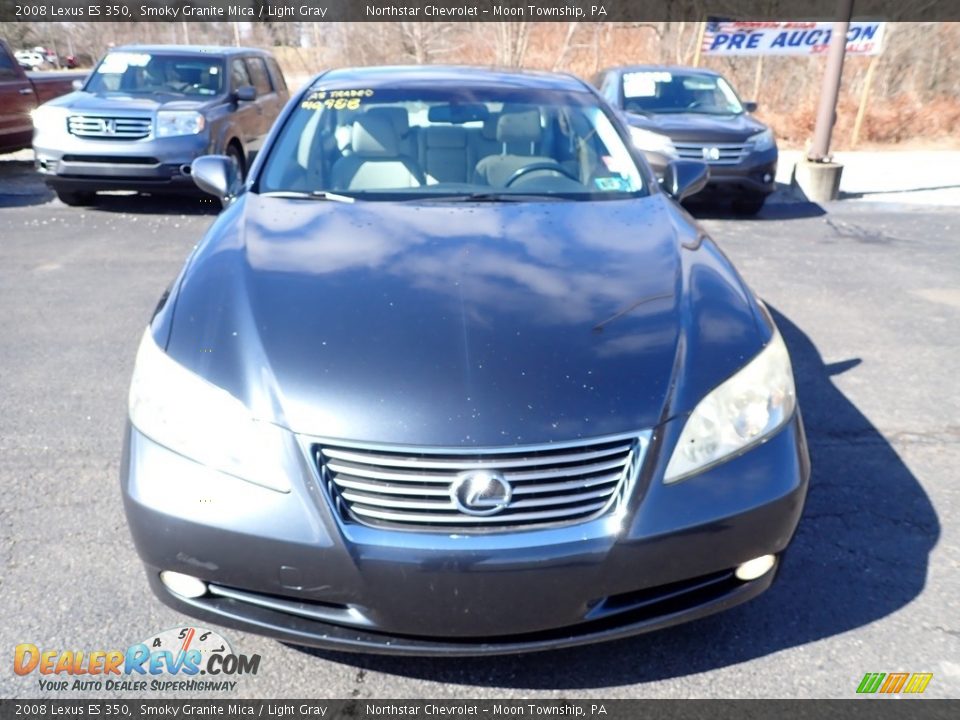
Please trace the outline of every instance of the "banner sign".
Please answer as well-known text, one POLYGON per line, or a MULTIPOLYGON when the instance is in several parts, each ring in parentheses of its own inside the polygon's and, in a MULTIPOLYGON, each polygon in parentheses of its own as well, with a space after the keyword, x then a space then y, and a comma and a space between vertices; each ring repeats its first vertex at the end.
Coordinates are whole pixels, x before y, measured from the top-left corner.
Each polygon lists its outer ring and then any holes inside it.
MULTIPOLYGON (((723 21, 714 20, 707 22, 703 38, 702 53, 708 55, 742 56, 747 55, 817 55, 826 53, 832 34, 833 22, 769 22, 723 21)), ((851 22, 847 36, 846 53, 853 55, 877 55, 881 53, 885 28, 885 22, 851 22)))

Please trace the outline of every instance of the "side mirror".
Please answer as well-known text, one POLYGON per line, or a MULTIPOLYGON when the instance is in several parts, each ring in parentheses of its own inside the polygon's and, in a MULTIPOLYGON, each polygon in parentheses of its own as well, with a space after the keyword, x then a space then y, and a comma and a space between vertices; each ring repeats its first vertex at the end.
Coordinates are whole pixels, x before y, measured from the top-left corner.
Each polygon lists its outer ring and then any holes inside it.
POLYGON ((84 85, 84 81, 80 79, 76 79, 72 81, 72 86, 73 90, 77 91, 82 89, 84 85))
POLYGON ((251 102, 255 100, 257 96, 256 89, 252 86, 242 86, 235 91, 234 96, 237 101, 244 102, 251 102))
POLYGON ((743 102, 743 106, 746 112, 753 113, 757 111, 758 107, 758 103, 754 101, 743 102))
POLYGON ((679 202, 701 191, 707 184, 710 174, 709 166, 705 163, 691 160, 676 160, 668 163, 665 169, 661 184, 664 190, 679 202))
POLYGON ((218 198, 223 206, 227 206, 236 194, 239 177, 235 163, 231 158, 221 155, 208 155, 196 158, 191 165, 191 175, 196 185, 202 190, 218 198))

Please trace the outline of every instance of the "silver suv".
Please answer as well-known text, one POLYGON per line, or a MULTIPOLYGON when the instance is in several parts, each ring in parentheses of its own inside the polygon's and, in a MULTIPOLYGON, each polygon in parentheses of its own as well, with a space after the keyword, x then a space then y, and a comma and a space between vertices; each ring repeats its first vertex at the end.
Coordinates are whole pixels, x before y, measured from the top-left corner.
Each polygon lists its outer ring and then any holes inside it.
POLYGON ((70 205, 91 204, 97 191, 115 190, 193 192, 196 187, 190 177, 190 165, 197 156, 220 153, 232 158, 242 176, 289 96, 286 84, 276 60, 267 52, 247 48, 168 46, 126 46, 110 51, 76 91, 46 103, 34 112, 34 148, 37 169, 63 202, 70 205))

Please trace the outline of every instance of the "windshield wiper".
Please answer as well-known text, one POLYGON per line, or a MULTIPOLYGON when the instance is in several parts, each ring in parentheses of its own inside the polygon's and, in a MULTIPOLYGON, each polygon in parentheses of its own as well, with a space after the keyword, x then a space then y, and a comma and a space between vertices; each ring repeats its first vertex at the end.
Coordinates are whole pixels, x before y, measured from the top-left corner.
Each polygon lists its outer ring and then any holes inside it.
POLYGON ((461 194, 441 195, 419 197, 415 200, 422 201, 463 202, 522 202, 534 199, 562 200, 567 199, 554 193, 484 191, 471 193, 461 194))
POLYGON ((326 191, 313 191, 309 192, 303 191, 272 191, 259 194, 263 197, 268 197, 294 199, 324 200, 345 203, 354 203, 356 199, 350 196, 342 195, 326 191))

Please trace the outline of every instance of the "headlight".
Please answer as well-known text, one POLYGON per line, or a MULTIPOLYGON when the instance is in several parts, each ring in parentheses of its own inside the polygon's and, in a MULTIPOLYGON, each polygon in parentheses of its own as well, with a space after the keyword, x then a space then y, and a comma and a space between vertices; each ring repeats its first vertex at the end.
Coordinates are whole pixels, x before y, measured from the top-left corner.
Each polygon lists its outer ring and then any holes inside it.
POLYGON ((676 157, 676 150, 670 138, 664 135, 632 126, 629 129, 633 144, 640 150, 655 152, 671 157, 676 157))
POLYGON ((761 151, 768 150, 775 147, 775 138, 772 130, 768 129, 749 137, 749 141, 752 142, 756 151, 761 151))
POLYGON ((708 394, 696 407, 687 420, 667 467, 663 482, 672 483, 719 462, 767 437, 783 426, 793 413, 796 404, 795 389, 789 356, 779 332, 775 332, 769 343, 750 363, 708 394))
POLYGON ((42 105, 31 111, 31 116, 34 128, 38 131, 66 131, 67 127, 66 119, 68 111, 65 107, 42 105))
POLYGON ((157 116, 157 137, 163 137, 198 134, 204 130, 206 120, 202 114, 192 111, 158 111, 157 116))
POLYGON ((205 381, 176 362, 157 346, 148 327, 143 337, 138 351, 129 397, 130 422, 143 434, 162 446, 212 468, 265 487, 288 493, 290 486, 282 468, 288 445, 288 432, 273 424, 255 419, 241 402, 224 390, 205 381))

